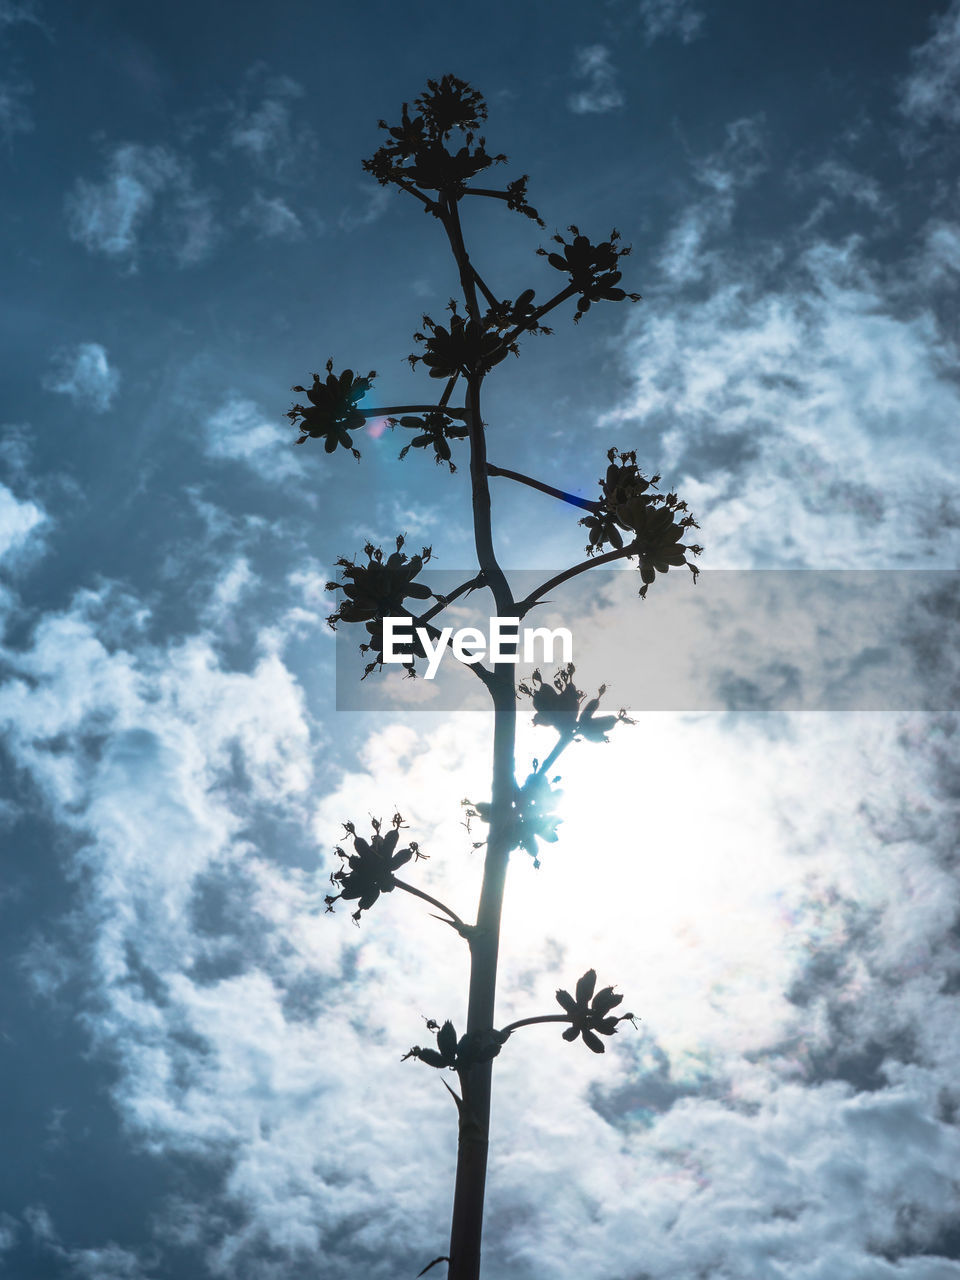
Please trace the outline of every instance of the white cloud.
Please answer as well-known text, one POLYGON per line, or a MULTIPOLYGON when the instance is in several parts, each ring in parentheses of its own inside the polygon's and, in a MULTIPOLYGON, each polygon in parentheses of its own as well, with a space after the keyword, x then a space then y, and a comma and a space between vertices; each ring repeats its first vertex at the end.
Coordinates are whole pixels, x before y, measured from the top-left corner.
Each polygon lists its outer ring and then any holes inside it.
POLYGON ((906 115, 922 125, 940 119, 949 124, 960 124, 960 2, 955 0, 951 7, 936 18, 932 37, 912 52, 912 71, 902 84, 900 107, 906 115))
MULTIPOLYGON (((817 234, 815 218, 775 240, 733 240, 741 203, 751 199, 762 170, 762 134, 742 121, 718 155, 694 165, 694 176, 712 192, 680 209, 659 258, 664 282, 643 289, 648 306, 635 319, 628 357, 637 392, 621 409, 604 417, 602 425, 640 421, 650 452, 645 465, 662 470, 702 520, 703 566, 910 567, 950 566, 956 562, 958 518, 955 497, 960 469, 955 423, 960 415, 960 399, 954 375, 958 351, 943 308, 954 279, 958 226, 942 218, 922 228, 900 267, 872 258, 865 234, 834 241, 817 234)), ((810 176, 811 197, 849 187, 853 175, 829 163, 810 176)), ((882 227, 898 216, 894 201, 862 183, 871 210, 882 210, 882 227)))
POLYGON ((587 82, 585 87, 567 97, 569 109, 576 114, 606 113, 623 105, 624 97, 617 83, 617 73, 610 60, 609 50, 600 44, 577 49, 574 66, 574 76, 587 82))
POLYGON ((120 380, 118 371, 110 365, 106 349, 100 343, 88 342, 58 351, 53 358, 51 371, 43 378, 43 387, 52 392, 68 395, 77 405, 88 405, 100 414, 109 409, 116 395, 120 380))
POLYGON ((638 0, 638 10, 648 44, 662 37, 676 35, 685 43, 689 43, 701 33, 705 15, 692 0, 638 0))
POLYGON ((304 96, 304 88, 289 76, 267 76, 262 66, 257 66, 247 76, 245 89, 241 98, 232 108, 226 134, 228 146, 246 156, 261 175, 279 181, 294 180, 308 170, 316 152, 316 138, 312 131, 297 119, 297 104, 304 96))
POLYGON ((295 240, 302 238, 304 232, 301 220, 284 199, 278 196, 268 197, 257 191, 249 204, 245 206, 240 215, 241 221, 253 226, 262 238, 295 240))
POLYGON ((372 224, 378 221, 387 209, 392 198, 391 190, 383 186, 367 183, 358 185, 359 189, 365 193, 361 205, 349 205, 342 209, 338 221, 340 228, 347 231, 352 231, 372 224))
MULTIPOLYGON (((958 889, 940 860, 949 848, 944 806, 924 789, 924 758, 876 721, 785 720, 771 737, 744 722, 734 733, 715 720, 655 716, 606 747, 577 747, 563 763, 566 823, 538 873, 522 855, 512 865, 504 921, 500 1020, 554 1009, 553 991, 593 964, 644 1021, 619 1033, 602 1059, 561 1041, 556 1028, 527 1028, 500 1057, 489 1193, 490 1276, 627 1274, 639 1264, 656 1280, 709 1268, 759 1276, 879 1275, 877 1253, 930 1247, 952 1218, 958 1132, 936 1118, 938 1092, 954 1079, 958 1046, 931 959, 917 968, 917 945, 947 960, 958 889), (835 1009, 857 1014, 856 1042, 908 1025, 918 1041, 918 1066, 888 1054, 882 1086, 861 1095, 844 1079, 805 1076, 836 1042, 835 1009), (932 837, 883 834, 902 796, 924 792, 932 837), (798 1000, 788 989, 821 955, 838 955, 846 966, 798 1000), (678 760, 697 795, 693 804, 675 778, 678 760)), ((295 1261, 322 1251, 332 1272, 361 1255, 371 1276, 391 1275, 399 1258, 420 1267, 442 1249, 453 1159, 454 1110, 433 1071, 398 1056, 426 1036, 420 1015, 461 1018, 466 955, 458 939, 394 891, 354 930, 344 910, 325 917, 322 898, 342 820, 400 809, 430 858, 408 876, 466 913, 479 885, 479 854, 469 855, 458 800, 484 784, 487 724, 467 716, 428 732, 393 725, 370 735, 361 766, 325 793, 312 778, 304 703, 289 673, 274 657, 246 673, 226 671, 199 636, 166 650, 108 651, 79 610, 46 619, 26 653, 11 656, 22 681, 5 687, 0 706, 17 759, 31 771, 61 821, 84 833, 98 1011, 89 1030, 120 1066, 114 1096, 127 1125, 157 1154, 179 1150, 228 1160, 223 1196, 233 1212, 166 1210, 221 1275, 255 1270, 261 1252, 295 1261), (250 819, 274 809, 311 826, 324 861, 316 874, 249 840, 250 819), (146 970, 163 999, 135 978, 146 970), (82 768, 64 769, 64 747, 82 768)), ((915 1255, 888 1274, 932 1280, 934 1260, 915 1255)), ((136 1257, 104 1248, 113 1275, 136 1275, 136 1257)), ((523 725, 519 758, 542 753, 543 732, 523 725)))
POLYGON ((98 183, 79 178, 65 201, 69 234, 91 252, 100 252, 124 264, 135 271, 145 224, 155 216, 158 222, 157 239, 184 267, 207 257, 219 234, 209 195, 195 190, 188 164, 167 147, 126 143, 116 146, 108 159, 106 179, 98 183))
POLYGON ((717 265, 715 252, 708 247, 708 241, 729 228, 740 193, 755 183, 765 167, 764 118, 760 116, 741 118, 727 125, 723 145, 713 153, 692 163, 692 173, 696 183, 708 189, 708 194, 692 202, 678 218, 676 224, 667 236, 659 258, 660 268, 673 283, 689 283, 704 278, 717 265))
POLYGON ((270 479, 279 479, 299 474, 300 464, 293 447, 295 437, 276 424, 265 419, 254 402, 244 399, 234 399, 208 416, 204 425, 205 453, 212 458, 220 458, 244 463, 259 474, 270 479))
POLYGON ((14 560, 21 551, 26 547, 35 531, 39 530, 47 521, 47 515, 38 505, 29 500, 20 501, 5 485, 0 484, 0 560, 5 559, 14 560))

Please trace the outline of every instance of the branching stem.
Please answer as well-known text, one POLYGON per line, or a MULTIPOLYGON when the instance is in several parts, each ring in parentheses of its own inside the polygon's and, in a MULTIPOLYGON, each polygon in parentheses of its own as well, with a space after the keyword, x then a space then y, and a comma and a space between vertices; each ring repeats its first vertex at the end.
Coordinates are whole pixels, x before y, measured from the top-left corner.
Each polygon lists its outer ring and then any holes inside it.
POLYGON ((565 1014, 549 1014, 530 1017, 516 1021, 501 1029, 499 1035, 509 1035, 521 1027, 543 1023, 572 1022, 573 1018, 565 1014))
POLYGON ((358 407, 356 412, 362 414, 365 419, 385 417, 392 417, 406 413, 444 412, 448 417, 465 419, 467 415, 466 409, 449 408, 442 402, 441 404, 424 404, 402 405, 370 408, 358 407))
POLYGON ((592 568, 634 555, 640 554, 635 542, 618 549, 608 552, 602 555, 588 558, 549 579, 516 604, 516 612, 513 616, 522 617, 538 602, 545 593, 552 590, 557 586, 592 568))
POLYGON ((508 478, 540 491, 581 509, 593 512, 600 510, 600 503, 579 497, 519 472, 497 466, 487 462, 487 472, 489 476, 508 478))
POLYGON ((429 903, 445 913, 460 930, 468 928, 464 921, 452 910, 440 901, 424 891, 394 876, 393 880, 394 886, 403 890, 429 903))

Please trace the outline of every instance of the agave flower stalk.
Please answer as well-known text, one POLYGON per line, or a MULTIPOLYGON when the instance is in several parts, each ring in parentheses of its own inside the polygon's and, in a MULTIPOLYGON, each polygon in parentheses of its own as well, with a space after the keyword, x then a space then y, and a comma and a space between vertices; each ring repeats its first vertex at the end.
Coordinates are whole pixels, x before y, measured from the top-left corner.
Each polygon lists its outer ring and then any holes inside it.
MULTIPOLYGON (((499 617, 522 617, 551 590, 592 567, 631 557, 639 563, 643 596, 658 574, 688 561, 701 550, 680 541, 695 523, 675 494, 664 495, 640 472, 634 455, 611 450, 599 498, 587 498, 489 461, 481 398, 484 379, 528 336, 550 334, 542 318, 576 298, 575 323, 596 304, 640 299, 621 286, 620 260, 629 252, 616 231, 595 243, 575 225, 553 237, 560 250, 537 250, 567 281, 538 305, 532 286, 502 298, 492 289, 467 252, 458 206, 465 197, 489 199, 544 226, 528 199, 525 174, 498 188, 473 181, 506 157, 490 154, 478 130, 487 113, 482 96, 462 80, 449 74, 429 84, 393 127, 381 122, 388 139, 363 166, 378 182, 406 191, 441 225, 457 269, 462 298, 452 301, 444 324, 426 315, 414 337, 421 350, 407 358, 445 384, 440 398, 414 404, 368 407, 364 404, 376 374, 336 373, 331 359, 325 380, 315 373, 311 387, 296 386, 310 404, 295 404, 288 415, 301 432, 298 443, 319 438, 329 455, 345 448, 358 458, 350 433, 372 416, 414 433, 400 454, 431 455, 453 475, 455 452, 465 447, 469 458, 469 488, 477 573, 444 597, 419 578, 431 558, 430 548, 408 557, 401 534, 389 556, 368 543, 364 561, 340 557, 341 580, 327 585, 343 594, 329 624, 362 624, 368 636, 360 650, 372 655, 363 678, 382 666, 384 617, 403 614, 423 628, 466 592, 488 589, 499 617), (523 599, 516 599, 497 557, 491 518, 490 479, 508 479, 587 513, 581 521, 590 531, 588 558, 549 579, 523 599), (419 617, 410 611, 408 600, 423 608, 419 617)), ((613 1014, 622 999, 610 986, 596 992, 596 971, 587 970, 573 991, 557 990, 561 1013, 534 1014, 496 1030, 495 1011, 502 906, 510 854, 522 849, 539 865, 540 846, 558 840, 560 792, 548 772, 572 742, 604 742, 617 723, 631 723, 624 712, 599 714, 604 687, 590 700, 575 684, 572 664, 545 681, 536 671, 528 684, 516 685, 514 662, 470 665, 490 693, 493 712, 490 799, 468 804, 467 816, 485 827, 483 877, 476 914, 472 922, 396 873, 425 857, 416 841, 401 842, 402 819, 396 814, 389 832, 375 819, 370 839, 345 824, 354 852, 338 847, 328 910, 341 900, 356 904, 355 922, 397 889, 425 903, 469 946, 470 972, 465 1031, 458 1036, 452 1019, 427 1021, 437 1047, 414 1047, 404 1056, 457 1075, 459 1132, 449 1254, 434 1258, 422 1271, 447 1261, 449 1280, 479 1280, 494 1061, 517 1029, 541 1023, 565 1023, 564 1040, 581 1039, 594 1054, 631 1014, 613 1014), (532 699, 535 724, 556 732, 553 748, 518 781, 516 755, 517 699, 522 695, 532 699)), ((407 674, 416 675, 417 651, 410 655, 407 674)))

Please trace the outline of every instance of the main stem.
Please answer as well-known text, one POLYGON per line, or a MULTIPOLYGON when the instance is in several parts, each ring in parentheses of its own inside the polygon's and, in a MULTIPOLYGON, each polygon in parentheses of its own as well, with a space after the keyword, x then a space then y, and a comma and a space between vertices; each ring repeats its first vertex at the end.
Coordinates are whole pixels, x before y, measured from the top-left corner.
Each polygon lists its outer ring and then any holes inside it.
MULTIPOLYGON (((475 931, 470 938, 471 965, 467 1022, 467 1032, 493 1029, 502 902, 508 861, 512 845, 512 814, 516 787, 515 761, 516 698, 513 663, 495 665, 490 687, 494 705, 491 817, 475 931)), ((462 1097, 448 1271, 448 1280, 479 1280, 483 1215, 490 1122, 492 1061, 460 1072, 462 1097)), ((492 592, 499 616, 512 616, 514 600, 493 548, 485 437, 480 408, 481 370, 474 370, 468 378, 466 405, 471 457, 470 463, 475 541, 479 567, 492 592)), ((456 201, 448 199, 442 220, 456 259, 468 315, 477 322, 480 316, 474 275, 463 241, 456 201)))

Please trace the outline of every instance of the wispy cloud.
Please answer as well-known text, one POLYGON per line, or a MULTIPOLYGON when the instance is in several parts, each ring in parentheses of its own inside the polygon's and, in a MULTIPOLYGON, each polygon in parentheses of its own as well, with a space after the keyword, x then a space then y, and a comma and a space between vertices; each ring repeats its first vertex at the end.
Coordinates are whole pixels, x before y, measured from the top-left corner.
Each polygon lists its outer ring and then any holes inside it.
POLYGON ((568 96, 568 108, 576 114, 601 114, 614 110, 624 104, 624 97, 617 83, 617 72, 610 60, 609 50, 604 45, 593 45, 576 50, 573 74, 578 79, 586 81, 585 87, 568 96))
MULTIPOLYGON (((9 144, 15 134, 33 130, 33 120, 27 105, 29 97, 33 92, 33 84, 18 73, 13 65, 7 65, 0 80, 0 133, 9 144)), ((9 28, 25 23, 41 25, 36 5, 25 0, 19 3, 14 0, 0 0, 0 45, 4 41, 9 28)))
POLYGON ((637 11, 642 23, 647 42, 651 43, 660 38, 673 35, 677 36, 687 44, 701 34, 704 23, 704 13, 693 0, 638 0, 637 11))
POLYGON ((19 500, 11 490, 0 483, 0 560, 10 560, 23 550, 48 518, 42 508, 31 500, 19 500))
POLYGON ((699 186, 707 188, 708 194, 692 201, 680 215, 668 235, 660 254, 659 263, 665 274, 675 282, 690 282, 704 277, 710 271, 713 262, 708 244, 711 238, 729 227, 739 193, 753 184, 764 168, 764 121, 761 115, 735 121, 726 126, 724 143, 717 151, 692 163, 692 176, 699 186))
POLYGON ((305 91, 298 82, 284 75, 272 75, 262 66, 257 66, 247 73, 242 93, 231 106, 226 131, 227 146, 244 155, 261 175, 277 181, 293 180, 308 170, 315 157, 317 145, 315 134, 298 116, 305 91))
POLYGON ((675 230, 662 261, 666 284, 646 292, 656 309, 629 345, 637 392, 624 409, 606 420, 640 420, 648 437, 659 436, 655 459, 704 517, 704 537, 711 564, 824 568, 951 565, 957 554, 956 486, 960 481, 960 456, 953 424, 960 415, 960 397, 951 371, 956 361, 956 344, 936 313, 939 295, 952 288, 951 248, 957 228, 940 224, 919 242, 916 259, 898 276, 872 259, 862 237, 833 243, 807 230, 774 245, 757 243, 741 253, 717 252, 699 203, 678 222, 697 231, 687 257, 675 230), (676 296, 678 281, 692 289, 689 297, 676 296), (939 251, 931 258, 931 236, 939 251))
POLYGON ((204 425, 205 452, 210 457, 241 462, 259 474, 273 480, 288 477, 299 473, 300 465, 293 448, 293 437, 276 423, 268 421, 252 401, 244 399, 234 399, 208 416, 204 425))
POLYGON ((901 108, 906 115, 921 124, 941 120, 949 124, 960 124, 960 2, 955 0, 951 7, 936 18, 932 36, 912 53, 912 69, 901 88, 901 108))
POLYGON ((106 349, 100 343, 88 342, 58 351, 53 357, 50 370, 43 378, 43 388, 56 393, 68 395, 77 405, 87 405, 100 414, 109 409, 118 391, 120 380, 119 372, 110 363, 106 349))
POLYGON ((254 228, 260 237, 271 239, 299 240, 304 236, 304 229, 301 220, 281 196, 266 197, 262 192, 255 192, 253 198, 240 212, 240 220, 254 228))
POLYGON ((392 193, 388 188, 370 183, 357 184, 363 195, 360 203, 348 205, 342 209, 337 223, 343 231, 353 231, 359 228, 371 225, 379 220, 387 209, 392 198, 392 193))
POLYGON ((167 147, 128 143, 115 146, 107 159, 105 178, 98 183, 79 178, 65 201, 69 234, 91 252, 99 252, 125 265, 130 271, 136 270, 146 223, 153 221, 154 247, 171 253, 181 266, 193 264, 208 256, 219 234, 210 195, 194 188, 189 164, 167 147))

